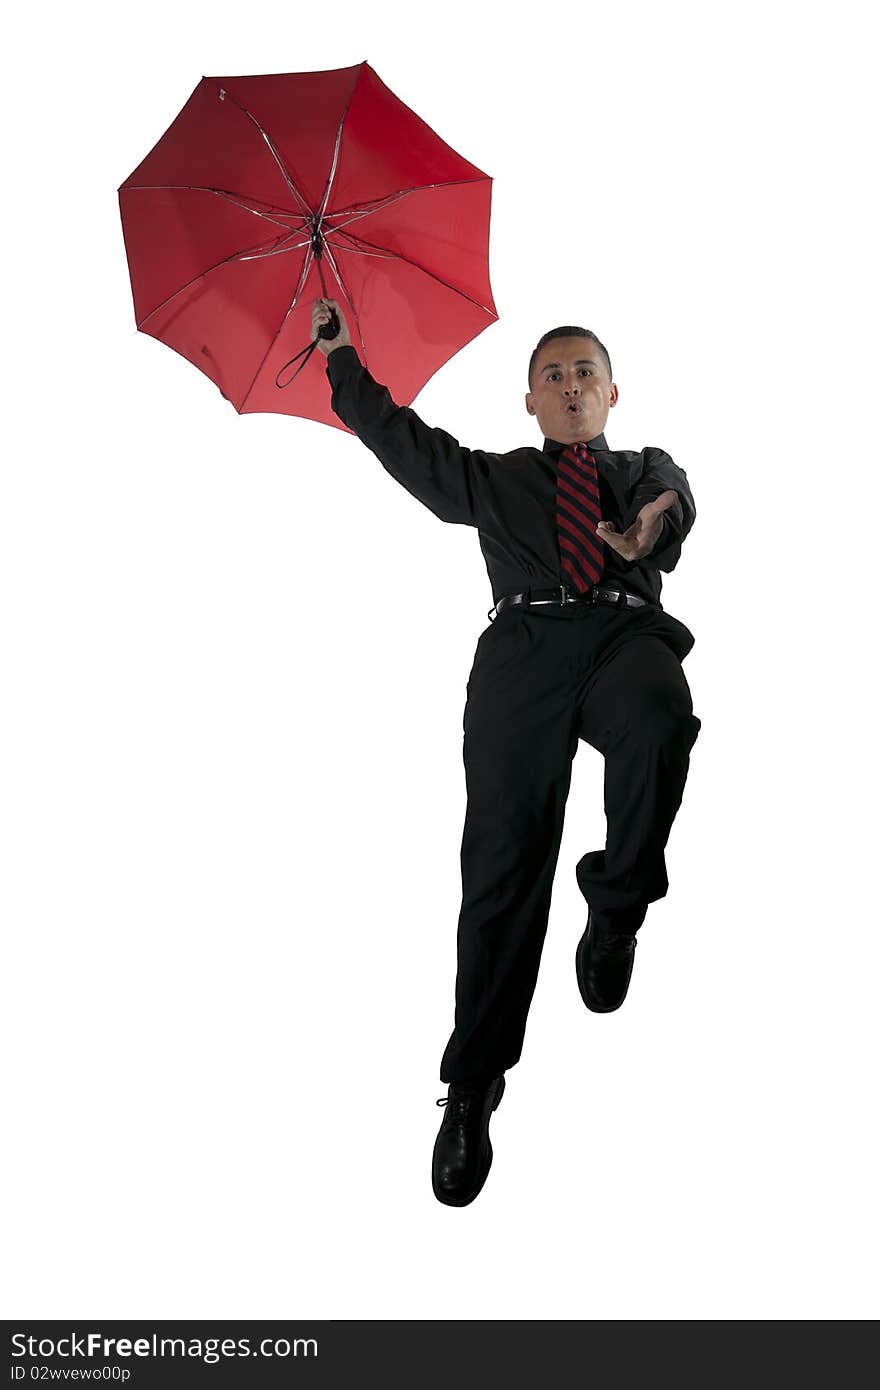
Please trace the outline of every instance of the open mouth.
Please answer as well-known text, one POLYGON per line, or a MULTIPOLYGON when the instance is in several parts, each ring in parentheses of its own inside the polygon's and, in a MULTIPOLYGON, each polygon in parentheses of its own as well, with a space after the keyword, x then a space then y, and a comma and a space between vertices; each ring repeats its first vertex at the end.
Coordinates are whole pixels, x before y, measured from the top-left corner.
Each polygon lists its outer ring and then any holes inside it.
POLYGON ((567 413, 578 413, 580 410, 580 405, 576 403, 568 403, 565 408, 567 413))

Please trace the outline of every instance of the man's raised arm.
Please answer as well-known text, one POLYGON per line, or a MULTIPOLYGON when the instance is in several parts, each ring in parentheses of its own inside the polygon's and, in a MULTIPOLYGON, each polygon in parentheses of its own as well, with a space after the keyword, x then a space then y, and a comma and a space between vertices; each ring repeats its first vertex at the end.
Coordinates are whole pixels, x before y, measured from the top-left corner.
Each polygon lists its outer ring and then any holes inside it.
POLYGON ((635 516, 645 504, 657 498, 669 489, 677 493, 677 501, 663 512, 663 526, 657 541, 643 562, 664 572, 672 572, 681 556, 681 547, 696 519, 695 504, 685 471, 677 465, 665 451, 655 446, 644 449, 644 471, 631 503, 629 515, 635 516))
POLYGON ((343 314, 335 300, 315 300, 312 313, 313 337, 321 325, 329 321, 331 308, 337 312, 341 330, 335 339, 318 339, 318 347, 327 356, 326 372, 332 388, 331 406, 335 414, 369 447, 389 473, 442 521, 477 526, 479 497, 486 467, 486 454, 467 449, 443 429, 428 427, 410 407, 396 405, 387 388, 374 380, 351 344, 343 314))

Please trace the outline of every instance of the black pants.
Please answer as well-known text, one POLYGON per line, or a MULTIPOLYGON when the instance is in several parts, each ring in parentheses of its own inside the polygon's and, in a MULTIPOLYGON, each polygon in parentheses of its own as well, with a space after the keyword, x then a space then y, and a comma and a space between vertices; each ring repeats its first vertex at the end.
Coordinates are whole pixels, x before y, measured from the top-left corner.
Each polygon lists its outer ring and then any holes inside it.
POLYGON ((605 755, 606 848, 585 854, 576 867, 577 885, 594 911, 643 908, 668 892, 664 851, 686 780, 690 753, 700 729, 681 664, 695 641, 688 628, 657 606, 633 609, 600 604, 587 606, 506 607, 480 635, 467 689, 463 743, 467 804, 461 851, 462 901, 457 937, 458 960, 454 1029, 441 1060, 440 1080, 460 1084, 485 1081, 512 1067, 520 1057, 544 941, 574 756, 581 738, 605 755))

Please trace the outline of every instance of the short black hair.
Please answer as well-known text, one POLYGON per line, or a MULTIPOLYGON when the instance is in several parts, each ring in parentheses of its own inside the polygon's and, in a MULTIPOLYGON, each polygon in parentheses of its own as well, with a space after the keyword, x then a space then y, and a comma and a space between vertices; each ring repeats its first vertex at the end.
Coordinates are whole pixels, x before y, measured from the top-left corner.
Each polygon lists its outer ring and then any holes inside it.
POLYGON ((610 357, 606 348, 593 331, 577 326, 568 325, 555 328, 542 336, 532 353, 529 363, 528 374, 529 390, 532 391, 532 373, 535 361, 539 352, 545 344, 555 338, 575 336, 581 336, 592 340, 601 354, 608 372, 609 380, 613 380, 610 357))

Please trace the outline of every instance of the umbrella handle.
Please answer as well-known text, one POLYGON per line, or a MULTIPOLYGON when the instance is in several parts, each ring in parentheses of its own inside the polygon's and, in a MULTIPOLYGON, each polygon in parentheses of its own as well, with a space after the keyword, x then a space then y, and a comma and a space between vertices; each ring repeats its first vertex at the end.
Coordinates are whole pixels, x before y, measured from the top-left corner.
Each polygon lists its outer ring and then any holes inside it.
POLYGON ((339 334, 340 328, 338 317, 336 311, 331 309, 330 314, 330 320, 318 329, 318 337, 324 339, 333 339, 339 334))
POLYGON ((339 320, 335 310, 331 310, 331 316, 329 322, 322 325, 318 330, 317 337, 283 366, 276 375, 276 385, 280 390, 291 384, 295 378, 303 368, 317 345, 318 339, 331 339, 336 337, 340 330, 339 320), (305 354, 303 361, 288 382, 281 383, 278 378, 302 355, 305 354))

